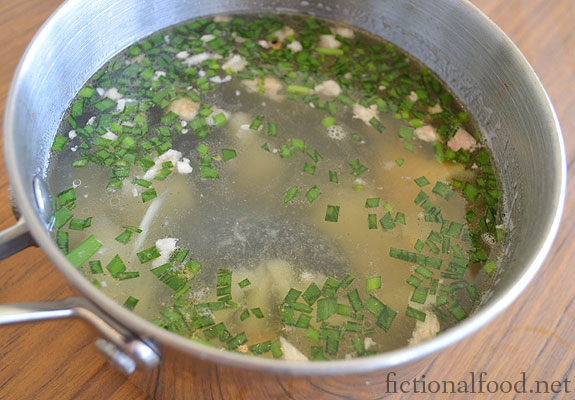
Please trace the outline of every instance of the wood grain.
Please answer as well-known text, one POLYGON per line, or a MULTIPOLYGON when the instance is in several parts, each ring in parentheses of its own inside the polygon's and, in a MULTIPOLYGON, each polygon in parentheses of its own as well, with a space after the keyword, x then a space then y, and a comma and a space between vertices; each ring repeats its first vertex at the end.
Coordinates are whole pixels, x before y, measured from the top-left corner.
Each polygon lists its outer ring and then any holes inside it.
MULTIPOLYGON (((536 279, 510 308, 478 333, 430 359, 425 379, 468 379, 471 371, 487 373, 490 379, 517 381, 523 371, 529 380, 559 381, 564 379, 575 380, 575 349, 572 336, 575 332, 575 287, 572 283, 571 269, 575 263, 575 244, 572 240, 575 226, 575 179, 569 179, 567 201, 562 225, 554 247, 536 279)), ((0 399, 144 399, 149 397, 105 362, 93 347, 94 337, 90 328, 78 321, 58 321, 0 328, 0 399)), ((575 159, 575 31, 572 24, 575 19, 575 3, 571 0, 474 0, 475 4, 487 14, 511 37, 534 67, 553 102, 563 129, 569 166, 575 159)), ((58 299, 74 294, 64 280, 39 249, 29 249, 0 263, 0 303, 58 299)), ((0 0, 0 109, 3 109, 12 74, 27 44, 41 24, 59 4, 61 0, 0 0)), ((0 167, 0 229, 10 226, 14 221, 8 201, 8 183, 3 163, 0 167)), ((216 370, 211 393, 196 393, 195 398, 241 398, 242 381, 236 383, 236 394, 219 390, 216 370)), ((303 388, 301 381, 294 380, 278 395, 267 394, 266 398, 292 398, 290 393, 303 388)), ((337 379, 326 381, 318 398, 336 398, 337 379)), ((544 394, 536 398, 572 398, 562 385, 560 394, 544 394)), ((374 388, 373 397, 400 398, 393 395, 385 396, 374 388)), ((500 394, 489 398, 509 398, 513 396, 500 394)), ((571 382, 567 388, 575 391, 575 383, 571 382)), ((461 394, 441 398, 462 398, 461 394)))

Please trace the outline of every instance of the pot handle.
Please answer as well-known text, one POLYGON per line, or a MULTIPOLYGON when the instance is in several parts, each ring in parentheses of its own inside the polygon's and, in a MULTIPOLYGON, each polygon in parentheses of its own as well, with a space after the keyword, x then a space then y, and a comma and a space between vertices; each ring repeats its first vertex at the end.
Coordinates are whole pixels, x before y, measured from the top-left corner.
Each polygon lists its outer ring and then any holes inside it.
POLYGON ((109 317, 101 310, 86 298, 80 297, 70 297, 59 301, 11 304, 0 305, 0 326, 8 324, 74 317, 78 317, 88 322, 98 331, 101 336, 96 343, 98 350, 105 355, 112 364, 129 376, 138 366, 148 369, 155 367, 161 362, 159 352, 153 344, 146 342, 132 333, 109 317))
POLYGON ((4 259, 31 246, 36 246, 36 244, 29 232, 24 217, 21 216, 18 220, 16 224, 0 232, 0 260, 4 259))

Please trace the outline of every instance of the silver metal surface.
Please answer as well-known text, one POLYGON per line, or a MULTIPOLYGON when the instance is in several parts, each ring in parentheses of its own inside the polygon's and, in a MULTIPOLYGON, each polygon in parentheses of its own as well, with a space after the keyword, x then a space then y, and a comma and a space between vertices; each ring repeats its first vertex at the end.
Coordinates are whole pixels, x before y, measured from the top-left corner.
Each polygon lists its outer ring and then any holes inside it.
POLYGON ((35 245, 34 240, 30 234, 29 230, 24 217, 20 216, 16 224, 0 232, 0 260, 8 257, 28 247, 35 245))
POLYGON ((6 104, 4 128, 4 149, 7 168, 18 204, 36 241, 68 280, 84 295, 138 336, 153 339, 170 355, 166 362, 171 366, 177 356, 190 361, 201 359, 238 368, 296 375, 309 374, 317 375, 358 373, 403 365, 446 347, 480 328, 515 299, 537 272, 550 248, 558 228, 565 196, 566 164, 560 128, 552 106, 536 75, 523 56, 503 32, 470 3, 460 0, 365 0, 361 1, 337 0, 326 2, 291 0, 180 0, 162 1, 144 0, 98 1, 68 0, 46 23, 30 45, 16 72, 6 104), (297 12, 346 22, 387 39, 422 61, 452 88, 454 92, 476 117, 497 160, 506 196, 504 203, 509 229, 501 261, 502 269, 490 294, 470 318, 433 339, 419 345, 360 359, 312 363, 281 362, 212 349, 161 329, 125 309, 92 286, 66 259, 53 242, 40 214, 30 185, 34 176, 45 174, 50 147, 62 115, 83 83, 110 58, 129 44, 167 26, 205 14, 246 12, 297 12))
POLYGON ((82 297, 72 297, 59 301, 0 305, 0 326, 9 324, 65 318, 78 317, 90 323, 106 341, 109 345, 100 345, 100 350, 113 360, 115 364, 126 373, 129 369, 129 363, 123 358, 127 356, 135 363, 144 368, 152 368, 157 366, 160 361, 159 355, 153 344, 144 342, 128 330, 107 316, 90 301, 82 297), (116 350, 112 351, 111 344, 116 350))
POLYGON ((133 358, 131 357, 114 344, 104 339, 100 338, 96 341, 95 345, 102 355, 104 355, 110 363, 120 370, 126 375, 132 374, 135 370, 137 365, 133 358))
POLYGON ((38 211, 46 226, 50 229, 54 219, 53 212, 53 207, 52 198, 50 194, 50 190, 45 180, 40 175, 36 175, 33 179, 32 183, 34 196, 36 204, 38 211))

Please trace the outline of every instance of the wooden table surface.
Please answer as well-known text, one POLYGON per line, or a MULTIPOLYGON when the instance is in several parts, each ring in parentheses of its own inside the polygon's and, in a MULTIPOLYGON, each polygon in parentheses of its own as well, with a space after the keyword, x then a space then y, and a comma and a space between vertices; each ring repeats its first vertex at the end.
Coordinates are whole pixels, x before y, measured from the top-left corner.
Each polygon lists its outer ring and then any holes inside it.
MULTIPOLYGON (((485 372, 489 379, 517 381, 524 373, 528 380, 563 381, 554 387, 560 394, 540 394, 536 398, 575 398, 575 394, 566 394, 566 390, 575 392, 575 345, 573 339, 575 332, 575 286, 571 268, 575 266, 575 244, 571 239, 575 226, 575 192, 571 190, 575 180, 570 178, 563 221, 553 249, 534 281, 512 306, 479 332, 430 359, 431 366, 427 373, 427 379, 442 380, 468 379, 470 371, 485 372)), ((146 394, 110 366, 95 350, 92 330, 82 322, 73 320, 9 326, 0 328, 0 399, 135 399, 148 398, 146 394)), ((520 48, 537 72, 553 102, 562 125, 569 165, 575 158, 575 0, 473 0, 475 4, 494 20, 520 48)), ((39 249, 32 247, 0 263, 0 303, 59 299, 74 294, 66 282, 39 249)), ((0 0, 0 110, 3 110, 11 78, 18 61, 35 32, 62 0, 0 0)), ((3 162, 0 166, 0 230, 14 223, 8 200, 8 183, 3 162)), ((510 395, 483 396, 487 398, 510 398, 510 395)))

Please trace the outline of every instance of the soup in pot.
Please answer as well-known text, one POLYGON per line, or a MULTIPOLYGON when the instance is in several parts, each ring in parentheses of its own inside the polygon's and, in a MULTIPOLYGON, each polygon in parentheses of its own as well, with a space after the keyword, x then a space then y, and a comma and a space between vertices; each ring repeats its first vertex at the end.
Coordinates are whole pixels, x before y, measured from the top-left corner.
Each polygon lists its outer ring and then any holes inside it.
POLYGON ((207 345, 253 355, 294 360, 322 360, 358 357, 382 352, 427 340, 469 316, 490 286, 504 233, 500 188, 493 160, 473 119, 441 81, 423 65, 393 45, 347 25, 297 15, 233 15, 193 20, 147 37, 117 55, 90 79, 73 100, 52 146, 48 180, 55 197, 54 238, 71 263, 107 295, 161 327, 207 345))

